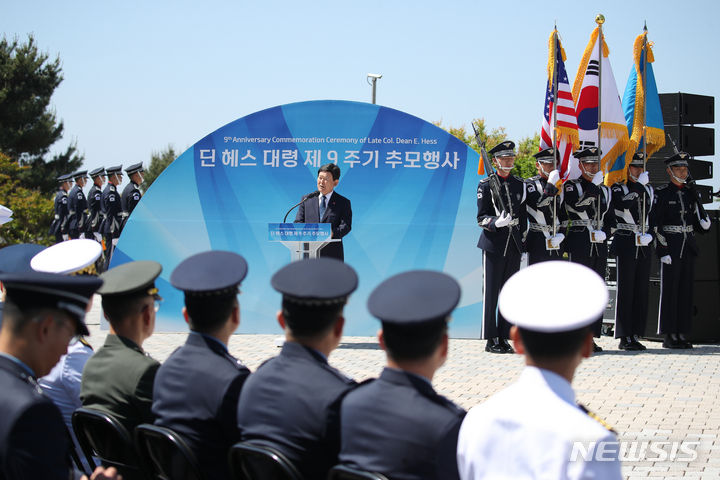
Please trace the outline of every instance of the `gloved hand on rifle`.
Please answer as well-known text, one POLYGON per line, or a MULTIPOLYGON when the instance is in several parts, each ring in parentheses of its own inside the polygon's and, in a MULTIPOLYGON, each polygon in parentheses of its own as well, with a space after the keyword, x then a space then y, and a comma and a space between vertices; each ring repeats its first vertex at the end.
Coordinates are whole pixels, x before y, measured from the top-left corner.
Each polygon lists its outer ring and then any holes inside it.
POLYGON ((501 228, 506 226, 510 224, 512 217, 509 213, 503 211, 499 217, 495 220, 495 227, 497 228, 501 228))

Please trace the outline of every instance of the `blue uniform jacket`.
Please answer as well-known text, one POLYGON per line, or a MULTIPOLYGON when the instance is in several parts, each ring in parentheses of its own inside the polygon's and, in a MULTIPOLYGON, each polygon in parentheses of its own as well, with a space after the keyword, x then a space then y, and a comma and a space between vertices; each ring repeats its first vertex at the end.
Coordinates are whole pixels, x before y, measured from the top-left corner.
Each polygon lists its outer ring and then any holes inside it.
POLYGON ((205 472, 207 479, 221 479, 230 478, 227 459, 229 448, 241 439, 237 423, 237 405, 242 387, 251 372, 231 355, 220 342, 197 333, 191 333, 183 346, 175 350, 159 369, 154 382, 152 410, 157 425, 169 428, 182 436, 196 455, 201 470, 205 472))
POLYGON ((311 349, 294 342, 286 342, 279 355, 265 362, 247 380, 242 390, 238 410, 238 421, 243 440, 260 439, 271 442, 294 463, 306 479, 325 479, 329 469, 336 464, 340 446, 339 429, 339 404, 342 396, 357 384, 329 365, 322 355, 311 349))
POLYGON ((0 385, 2 389, 0 396, 0 480, 41 479, 68 479, 70 470, 69 461, 69 438, 60 412, 54 403, 44 395, 34 379, 18 364, 9 358, 0 355, 0 385))
POLYGON ((634 257, 642 251, 643 256, 649 255, 650 246, 640 247, 635 244, 635 233, 651 233, 649 219, 654 197, 654 188, 648 184, 644 186, 637 182, 628 181, 627 183, 617 183, 611 187, 611 207, 614 218, 614 234, 610 252, 611 256, 629 256, 634 257), (643 197, 645 202, 645 232, 640 232, 643 223, 642 218, 643 197))
POLYGON ((93 184, 93 185, 89 191, 87 196, 89 215, 89 219, 87 227, 87 233, 93 233, 99 231, 102 220, 101 212, 102 198, 102 190, 98 186, 93 184))
POLYGON ((121 199, 116 187, 109 183, 104 190, 102 195, 101 206, 103 221, 99 232, 105 236, 115 238, 119 237, 122 225, 122 216, 121 199))
POLYGON ((512 212, 512 224, 508 226, 497 228, 495 223, 501 212, 499 204, 497 206, 491 194, 490 177, 483 178, 479 183, 477 191, 477 221, 482 230, 477 246, 487 252, 504 255, 510 247, 521 253, 522 249, 522 235, 526 228, 527 219, 526 204, 526 186, 522 179, 510 174, 506 179, 499 176, 501 195, 506 206, 512 212))
POLYGON ((88 203, 81 188, 76 184, 70 191, 68 195, 69 224, 68 229, 71 238, 78 238, 80 233, 85 233, 87 228, 87 211, 88 203))
MULTIPOLYGON (((331 223, 332 239, 341 239, 350 232, 352 225, 352 212, 350 200, 335 191, 333 191, 323 217, 319 217, 319 198, 315 197, 307 199, 300 204, 294 223, 331 223)), ((320 250, 320 256, 335 258, 340 260, 344 260, 344 251, 342 242, 331 242, 320 250)))
POLYGON ((394 480, 415 480, 426 479, 449 480, 458 478, 456 455, 458 433, 465 411, 446 398, 436 393, 428 380, 400 370, 385 368, 378 379, 361 385, 344 398, 341 408, 341 450, 339 458, 341 463, 382 474, 394 480))
POLYGON ((695 237, 695 233, 702 230, 699 223, 700 215, 696 194, 692 192, 684 185, 680 188, 670 182, 656 188, 650 223, 656 238, 656 252, 659 258, 669 254, 674 257, 683 258, 690 256, 697 256, 699 252, 695 237), (679 228, 687 231, 669 231, 679 228))
POLYGON ((121 196, 121 206, 123 213, 123 221, 121 227, 121 231, 130 215, 142 197, 142 193, 139 188, 138 185, 131 181, 124 189, 121 196))
POLYGON ((54 201, 54 218, 51 224, 49 232, 52 235, 68 234, 68 193, 61 189, 56 194, 54 201))

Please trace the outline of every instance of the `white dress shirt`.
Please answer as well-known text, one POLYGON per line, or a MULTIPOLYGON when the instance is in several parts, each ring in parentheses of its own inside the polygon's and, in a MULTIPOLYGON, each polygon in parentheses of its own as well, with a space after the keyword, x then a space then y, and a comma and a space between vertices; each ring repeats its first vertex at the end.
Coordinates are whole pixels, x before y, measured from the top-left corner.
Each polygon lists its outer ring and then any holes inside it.
POLYGON ((464 480, 473 479, 597 479, 610 480, 622 478, 616 435, 585 413, 576 405, 574 392, 569 382, 555 373, 534 367, 526 367, 516 382, 469 411, 462 424, 459 435, 457 456, 460 478, 464 480), (582 453, 593 447, 586 459, 582 453), (575 448, 575 460, 571 459, 575 448))

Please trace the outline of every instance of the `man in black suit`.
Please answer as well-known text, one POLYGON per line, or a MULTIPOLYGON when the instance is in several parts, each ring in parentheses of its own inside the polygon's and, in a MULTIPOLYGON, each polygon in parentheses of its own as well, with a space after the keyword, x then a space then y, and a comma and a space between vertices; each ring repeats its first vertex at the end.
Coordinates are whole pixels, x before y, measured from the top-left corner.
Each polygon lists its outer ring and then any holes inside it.
POLYGON ((159 369, 155 378, 152 411, 156 418, 155 424, 169 428, 182 436, 196 456, 199 466, 209 480, 230 478, 227 459, 230 447, 241 439, 237 423, 237 406, 241 389, 250 371, 228 352, 227 346, 231 334, 238 328, 240 321, 240 308, 237 297, 240 285, 248 270, 246 261, 239 254, 223 251, 209 251, 194 255, 180 263, 172 273, 170 280, 173 286, 184 292, 185 304, 183 315, 191 330, 185 344, 172 353, 159 369))
POLYGON ((69 458, 70 446, 69 437, 60 412, 50 398, 43 395, 36 378, 47 375, 63 354, 67 352, 68 343, 76 335, 87 335, 88 331, 84 321, 85 312, 92 295, 103 282, 95 276, 69 276, 36 272, 0 273, 7 296, 3 311, 3 323, 0 332, 0 435, 0 479, 40 478, 45 479, 68 479, 71 471, 69 458))
POLYGON ((339 457, 341 463, 365 470, 380 473, 388 477, 409 480, 431 479, 450 480, 458 478, 456 455, 458 433, 465 411, 446 398, 436 393, 431 384, 434 373, 446 362, 448 351, 447 321, 460 298, 460 287, 454 279, 440 272, 424 271, 412 271, 396 275, 381 283, 370 295, 367 306, 370 312, 382 321, 382 329, 378 336, 380 345, 387 354, 387 365, 378 379, 364 383, 344 397, 341 408, 341 451, 339 457))
POLYGON ((293 262, 278 271, 272 278, 272 286, 282 294, 282 309, 277 316, 279 324, 285 331, 286 340, 279 355, 263 363, 246 381, 241 393, 238 408, 238 422, 243 440, 261 440, 273 444, 295 465, 305 479, 325 479, 329 469, 336 464, 340 445, 338 417, 341 397, 355 386, 355 382, 328 364, 328 356, 340 343, 344 325, 343 309, 348 297, 357 287, 357 275, 352 268, 335 259, 319 258, 293 262))
MULTIPOLYGON (((300 204, 294 223, 330 223, 332 230, 332 239, 341 239, 350 232, 352 225, 352 212, 350 200, 333 190, 339 184, 340 168, 331 162, 320 167, 318 171, 317 184, 320 195, 307 198, 300 204)), ((344 262, 344 251, 342 241, 329 243, 319 251, 319 256, 335 258, 344 262)))

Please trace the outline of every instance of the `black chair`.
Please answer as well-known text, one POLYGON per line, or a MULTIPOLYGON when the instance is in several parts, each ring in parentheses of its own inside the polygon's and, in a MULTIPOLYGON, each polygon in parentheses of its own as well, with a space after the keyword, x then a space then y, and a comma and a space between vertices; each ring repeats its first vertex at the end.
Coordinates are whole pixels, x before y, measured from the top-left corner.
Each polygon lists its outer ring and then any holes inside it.
POLYGON ((171 429, 149 424, 141 424, 135 428, 135 444, 138 450, 144 471, 155 480, 205 480, 195 456, 183 439, 171 429))
POLYGON ((344 465, 338 465, 329 470, 328 480, 389 480, 386 476, 378 473, 370 472, 354 468, 344 465))
POLYGON ((69 429, 65 426, 66 433, 69 444, 69 452, 71 460, 76 469, 89 477, 92 472, 88 472, 83 464, 79 455, 76 448, 75 442, 73 438, 69 429))
POLYGON ((229 454, 230 471, 234 480, 302 480, 302 477, 294 465, 275 447, 270 443, 258 440, 240 442, 231 447, 229 454))
POLYGON ((89 465, 93 471, 96 467, 96 463, 93 457, 97 457, 102 465, 115 467, 125 480, 146 479, 140 468, 140 462, 129 434, 122 424, 108 414, 97 410, 85 408, 79 408, 72 414, 72 421, 73 429, 89 465))

